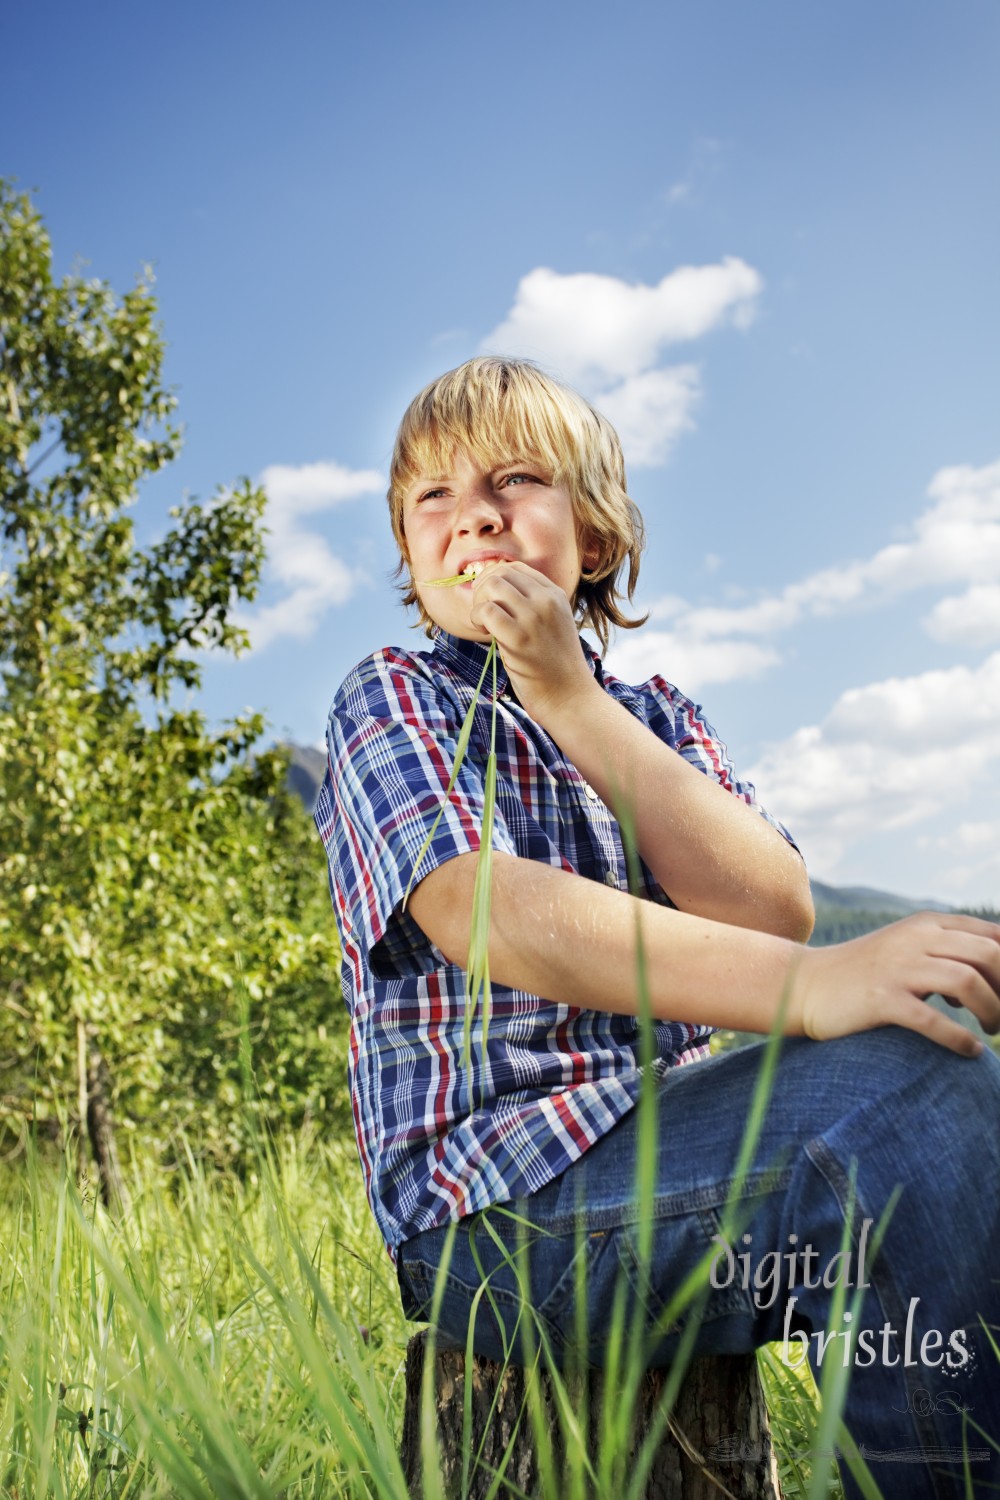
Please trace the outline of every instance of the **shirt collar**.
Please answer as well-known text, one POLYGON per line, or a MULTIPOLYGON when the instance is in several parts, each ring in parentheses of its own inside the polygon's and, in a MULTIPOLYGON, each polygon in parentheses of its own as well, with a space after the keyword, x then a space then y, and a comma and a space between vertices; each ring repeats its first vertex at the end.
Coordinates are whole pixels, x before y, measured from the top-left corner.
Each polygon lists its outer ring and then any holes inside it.
MULTIPOLYGON (((483 672, 489 645, 463 640, 439 628, 435 632, 433 654, 472 687, 476 686, 483 672)), ((602 661, 581 635, 579 641, 584 655, 598 682, 603 686, 602 661)), ((503 694, 508 688, 507 674, 503 666, 502 657, 498 654, 496 666, 497 690, 498 696, 503 694)), ((492 673, 483 682, 484 692, 492 692, 492 673)))

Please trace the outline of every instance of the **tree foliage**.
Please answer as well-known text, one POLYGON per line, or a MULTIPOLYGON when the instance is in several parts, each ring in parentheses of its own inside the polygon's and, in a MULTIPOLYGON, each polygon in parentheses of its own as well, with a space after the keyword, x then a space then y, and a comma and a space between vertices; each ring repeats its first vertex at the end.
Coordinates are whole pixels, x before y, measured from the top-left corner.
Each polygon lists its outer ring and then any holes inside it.
POLYGON ((166 466, 179 450, 173 396, 162 386, 163 343, 148 275, 120 299, 106 284, 74 274, 55 280, 48 234, 29 199, 0 182, 0 1057, 0 1103, 7 1119, 86 1114, 89 1056, 95 1048, 109 1064, 120 1111, 135 1123, 180 1118, 194 1103, 209 1116, 215 1145, 233 1144, 227 1111, 238 1102, 240 996, 245 1000, 243 1034, 268 1043, 258 1058, 261 1088, 299 1110, 334 1093, 339 1070, 322 1042, 324 1021, 337 1011, 332 934, 316 903, 323 894, 322 860, 303 811, 284 791, 281 756, 250 754, 264 727, 258 714, 212 730, 201 712, 176 700, 199 685, 205 651, 239 652, 247 643, 233 608, 255 596, 264 556, 263 493, 246 482, 173 509, 168 534, 147 548, 138 546, 130 511, 143 481, 166 466))

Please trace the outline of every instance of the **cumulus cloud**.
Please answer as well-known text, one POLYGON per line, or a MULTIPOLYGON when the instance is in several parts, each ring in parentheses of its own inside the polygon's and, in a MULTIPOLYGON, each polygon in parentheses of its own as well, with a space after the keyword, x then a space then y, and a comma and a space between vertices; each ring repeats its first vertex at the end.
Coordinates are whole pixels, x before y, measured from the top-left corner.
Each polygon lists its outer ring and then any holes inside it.
POLYGON ((927 491, 930 503, 917 518, 907 539, 887 545, 869 557, 817 571, 773 594, 743 605, 695 608, 673 597, 655 602, 652 612, 660 618, 683 615, 685 635, 693 642, 775 634, 789 629, 805 617, 830 616, 852 607, 885 601, 920 588, 968 585, 963 593, 940 600, 923 620, 925 629, 936 639, 983 647, 1000 640, 1000 588, 995 581, 1000 574, 1000 466, 999 462, 980 468, 966 466, 943 469, 935 475, 927 491))
POLYGON ((610 671, 625 682, 640 683, 655 675, 662 675, 681 686, 686 694, 698 693, 706 685, 755 677, 778 661, 777 652, 753 642, 734 640, 700 640, 687 638, 681 633, 644 629, 634 633, 621 633, 608 654, 607 663, 610 671))
POLYGON ((320 531, 303 524, 303 518, 328 511, 339 505, 385 489, 384 477, 375 470, 351 470, 330 461, 297 466, 271 465, 258 477, 268 496, 266 519, 268 538, 266 583, 284 589, 284 594, 273 603, 243 614, 238 622, 249 631, 253 648, 259 651, 280 637, 305 639, 312 635, 329 607, 346 602, 353 593, 359 576, 334 554, 320 531))
POLYGON ((980 647, 1000 642, 1000 585, 995 584, 972 585, 965 593, 940 600, 924 619, 925 628, 933 638, 948 643, 980 647))
POLYGON ((691 341, 726 323, 745 328, 752 319, 762 282, 758 272, 738 258, 728 257, 717 265, 679 267, 655 285, 631 284, 610 276, 588 273, 562 275, 547 268, 536 268, 521 279, 510 314, 482 341, 482 350, 532 357, 584 390, 619 428, 628 461, 634 467, 663 464, 676 437, 690 424, 699 389, 698 369, 692 364, 671 367, 660 364, 669 345, 691 341))
MULTIPOLYGON (((994 884, 1000 872, 1000 831, 992 821, 1000 778, 1000 650, 983 662, 857 686, 841 694, 825 717, 766 747, 748 772, 765 802, 795 830, 813 866, 833 872, 853 850, 876 836, 909 829, 906 838, 931 849, 938 834, 931 820, 952 818, 961 830, 941 843, 948 852, 934 863, 934 883, 952 899, 994 884)), ((924 615, 923 626, 933 638, 962 647, 996 648, 1000 634, 1000 464, 964 466, 939 470, 927 490, 927 502, 907 534, 865 557, 815 572, 775 593, 744 603, 696 608, 681 596, 667 595, 652 605, 653 630, 618 640, 608 658, 613 671, 632 681, 659 670, 686 687, 756 676, 777 664, 781 637, 805 618, 835 617, 850 609, 887 603, 918 590, 935 590, 939 596, 924 615)))
POLYGON ((632 467, 654 467, 665 462, 678 436, 693 426, 692 411, 699 394, 699 371, 691 364, 644 372, 623 381, 617 386, 595 395, 595 403, 616 428, 629 462, 632 467))
POLYGON ((801 727, 785 740, 768 746, 749 774, 764 798, 801 836, 813 861, 830 868, 849 844, 864 836, 917 824, 963 801, 993 780, 1000 769, 1000 655, 998 651, 976 668, 962 666, 869 684, 843 693, 821 724, 801 727))
POLYGON ((259 481, 268 494, 268 524, 273 528, 286 517, 291 518, 329 509, 339 504, 385 488, 385 479, 375 470, 351 470, 333 462, 322 461, 298 466, 270 465, 262 471, 259 481))
POLYGON ((653 367, 667 345, 698 338, 728 319, 745 323, 763 284, 758 272, 741 260, 730 256, 718 265, 677 268, 654 286, 630 284, 610 276, 588 273, 561 275, 547 268, 536 268, 521 279, 512 311, 484 342, 484 348, 527 355, 560 369, 567 379, 585 385, 629 378, 653 367))
POLYGON ((985 891, 1000 891, 1000 819, 962 822, 945 837, 921 840, 924 847, 933 847, 942 875, 942 885, 951 892, 958 902, 969 901, 977 905, 986 904, 975 893, 985 891))

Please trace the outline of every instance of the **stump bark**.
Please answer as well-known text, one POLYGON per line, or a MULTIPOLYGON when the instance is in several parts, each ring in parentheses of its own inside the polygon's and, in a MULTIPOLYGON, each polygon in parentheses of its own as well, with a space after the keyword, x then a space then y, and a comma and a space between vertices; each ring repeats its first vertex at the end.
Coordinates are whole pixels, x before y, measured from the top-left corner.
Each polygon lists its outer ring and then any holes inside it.
MULTIPOLYGON (((753 1354, 742 1356, 711 1356, 692 1361, 654 1458, 643 1493, 647 1500, 781 1500, 767 1410, 753 1354)), ((566 1468, 566 1446, 549 1376, 475 1357, 469 1373, 462 1350, 444 1349, 435 1353, 434 1400, 441 1475, 447 1500, 484 1500, 502 1469, 503 1479, 494 1492, 537 1495, 540 1478, 538 1455, 528 1403, 527 1381, 534 1379, 557 1475, 566 1468), (465 1432, 464 1411, 466 1379, 471 1379, 471 1425, 465 1432), (463 1488, 465 1453, 470 1453, 468 1485, 463 1488)), ((423 1495, 420 1413, 427 1333, 421 1332, 411 1339, 407 1349, 404 1417, 401 1458, 411 1496, 418 1500, 423 1495)), ((598 1465, 606 1380, 600 1371, 589 1371, 585 1396, 579 1384, 568 1383, 595 1471, 598 1465)), ((632 1461, 656 1417, 668 1372, 653 1369, 644 1375, 636 1403, 632 1445, 625 1477, 635 1470, 632 1461)))

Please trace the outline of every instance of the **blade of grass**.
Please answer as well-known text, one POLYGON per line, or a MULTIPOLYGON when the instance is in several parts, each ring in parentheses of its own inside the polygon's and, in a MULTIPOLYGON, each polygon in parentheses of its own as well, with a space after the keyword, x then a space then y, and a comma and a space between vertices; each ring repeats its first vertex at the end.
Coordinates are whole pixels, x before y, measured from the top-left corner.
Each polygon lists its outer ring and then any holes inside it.
POLYGON ((491 664, 495 667, 496 642, 492 641, 469 708, 463 721, 456 746, 455 757, 451 773, 439 811, 417 855, 403 899, 402 906, 404 910, 424 856, 432 841, 464 760, 484 681, 491 664))
POLYGON ((491 910, 492 848, 496 787, 496 752, 497 648, 493 640, 488 658, 492 663, 492 694, 490 748, 486 770, 481 838, 474 883, 467 976, 464 1045, 466 1069, 471 1072, 471 1042, 472 1022, 477 1005, 482 996, 481 1041, 483 1059, 485 1063, 488 1029, 491 1012, 491 993, 488 950, 491 910))
POLYGON ((422 586, 427 587, 450 587, 472 581, 476 574, 469 569, 461 573, 444 578, 425 581, 422 586))
MULTIPOLYGON (((827 1494, 837 1441, 843 1424, 842 1415, 852 1371, 859 1313, 865 1287, 859 1285, 847 1306, 847 1280, 838 1276, 831 1301, 826 1333, 832 1338, 846 1336, 847 1360, 822 1360, 820 1386, 820 1413, 814 1443, 819 1462, 814 1465, 807 1500, 820 1500, 827 1494)), ((844 1222, 839 1252, 846 1266, 852 1242, 856 1189, 857 1163, 852 1161, 849 1173, 847 1202, 844 1209, 844 1222)), ((898 1187, 892 1194, 872 1236, 869 1258, 871 1265, 875 1264, 890 1219, 902 1190, 898 1187)), ((848 1468, 860 1472, 861 1456, 852 1442, 848 1468)), ((874 1487, 874 1479, 868 1474, 869 1485, 874 1487)))

